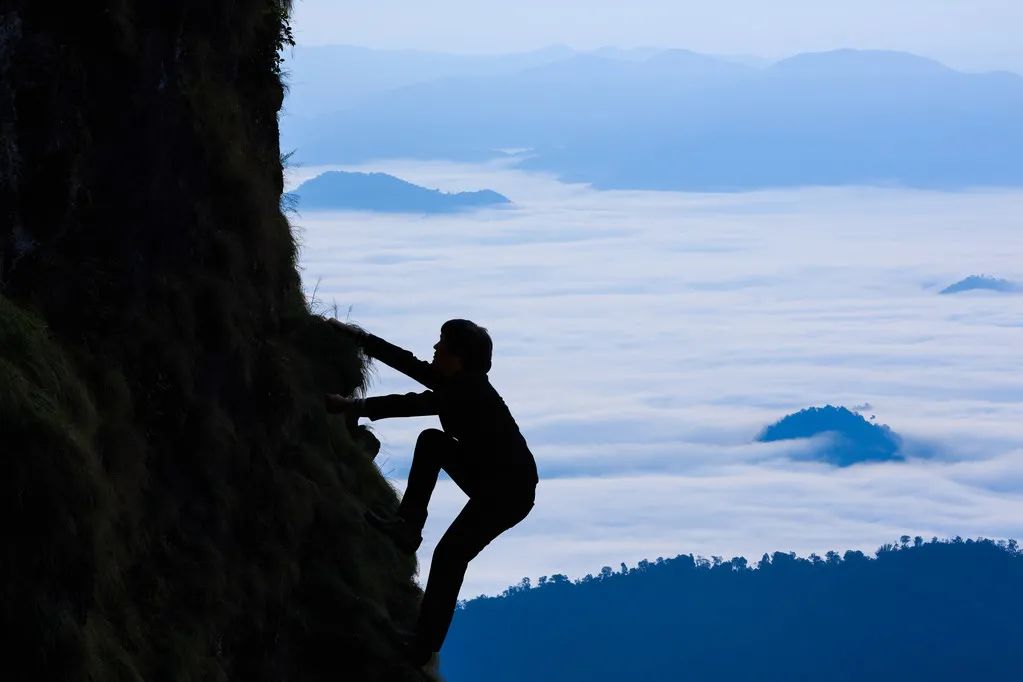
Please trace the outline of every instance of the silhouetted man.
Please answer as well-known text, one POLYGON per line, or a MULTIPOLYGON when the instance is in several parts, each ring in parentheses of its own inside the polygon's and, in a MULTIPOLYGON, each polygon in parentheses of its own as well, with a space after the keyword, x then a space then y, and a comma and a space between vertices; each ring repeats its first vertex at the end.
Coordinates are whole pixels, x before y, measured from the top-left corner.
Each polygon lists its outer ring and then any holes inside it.
POLYGON ((423 666, 441 646, 449 628, 467 566, 495 537, 522 521, 533 507, 538 476, 535 461, 506 404, 489 381, 487 374, 491 366, 492 342, 485 329, 468 320, 454 319, 443 323, 432 362, 418 360, 412 353, 349 325, 331 320, 339 329, 353 336, 367 355, 381 361, 426 386, 430 391, 356 399, 329 394, 326 399, 328 411, 352 413, 374 419, 438 414, 443 430, 427 429, 418 436, 406 490, 395 516, 368 511, 366 519, 390 536, 401 549, 414 553, 421 543, 428 503, 442 468, 470 499, 445 533, 435 549, 415 633, 407 648, 411 663, 423 666))

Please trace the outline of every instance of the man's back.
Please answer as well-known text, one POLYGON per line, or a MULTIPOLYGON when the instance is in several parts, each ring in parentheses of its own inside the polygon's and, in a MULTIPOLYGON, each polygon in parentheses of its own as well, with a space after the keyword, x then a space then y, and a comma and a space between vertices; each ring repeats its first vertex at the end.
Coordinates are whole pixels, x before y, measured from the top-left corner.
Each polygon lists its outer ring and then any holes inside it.
POLYGON ((456 438, 470 453, 471 461, 483 480, 510 487, 525 485, 536 486, 538 478, 535 460, 510 411, 503 399, 492 385, 487 375, 481 373, 461 372, 436 390, 440 398, 438 415, 445 432, 456 438))

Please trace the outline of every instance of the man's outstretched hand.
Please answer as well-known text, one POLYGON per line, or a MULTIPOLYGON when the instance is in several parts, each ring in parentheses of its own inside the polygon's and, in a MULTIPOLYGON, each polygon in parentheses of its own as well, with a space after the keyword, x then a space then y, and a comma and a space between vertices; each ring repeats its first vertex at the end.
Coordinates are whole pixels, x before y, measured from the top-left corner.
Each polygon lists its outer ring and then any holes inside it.
POLYGON ((327 321, 334 329, 350 337, 357 343, 361 344, 364 339, 368 336, 367 332, 355 325, 343 322, 333 318, 327 319, 327 321))
POLYGON ((350 412, 354 411, 355 405, 354 399, 344 397, 338 394, 326 394, 324 398, 325 402, 325 406, 328 413, 335 414, 350 412))

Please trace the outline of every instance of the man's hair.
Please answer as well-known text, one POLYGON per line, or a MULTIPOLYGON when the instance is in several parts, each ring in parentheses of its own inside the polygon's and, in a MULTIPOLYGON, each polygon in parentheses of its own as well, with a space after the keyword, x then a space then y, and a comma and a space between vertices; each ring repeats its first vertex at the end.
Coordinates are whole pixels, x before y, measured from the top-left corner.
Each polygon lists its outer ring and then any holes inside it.
POLYGON ((447 345, 451 350, 462 362, 465 370, 487 373, 491 368, 493 344, 487 330, 468 320, 462 319, 452 319, 444 323, 441 328, 441 335, 447 345))

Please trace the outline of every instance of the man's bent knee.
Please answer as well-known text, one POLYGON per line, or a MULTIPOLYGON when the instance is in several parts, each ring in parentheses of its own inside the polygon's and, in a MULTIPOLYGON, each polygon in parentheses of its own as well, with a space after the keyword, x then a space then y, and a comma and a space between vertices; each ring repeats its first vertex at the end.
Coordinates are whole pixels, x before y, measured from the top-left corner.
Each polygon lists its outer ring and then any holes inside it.
POLYGON ((429 428, 422 431, 418 436, 417 443, 430 444, 449 441, 450 437, 444 431, 434 428, 429 428))
POLYGON ((454 443, 453 439, 443 431, 434 428, 430 428, 421 432, 418 437, 414 454, 416 456, 425 456, 442 464, 447 458, 447 452, 454 443))

